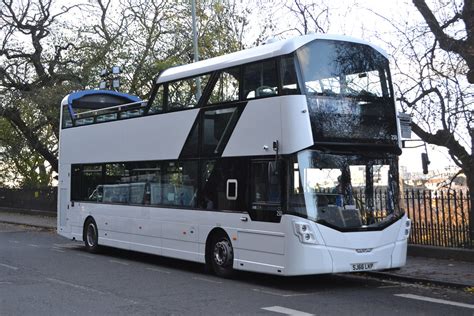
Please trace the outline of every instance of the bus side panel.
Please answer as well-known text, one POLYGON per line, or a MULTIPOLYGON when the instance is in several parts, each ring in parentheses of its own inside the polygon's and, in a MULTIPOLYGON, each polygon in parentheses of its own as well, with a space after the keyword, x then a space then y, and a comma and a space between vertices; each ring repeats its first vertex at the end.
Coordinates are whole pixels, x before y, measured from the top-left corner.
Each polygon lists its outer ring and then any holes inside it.
POLYGON ((97 124, 65 129, 61 131, 61 160, 69 163, 95 163, 117 161, 137 161, 144 160, 177 159, 179 156, 187 137, 198 114, 199 108, 189 110, 118 121, 109 122, 105 124, 97 124), (153 144, 152 139, 159 139, 159 143, 153 144), (171 131, 173 137, 168 137, 171 131))
POLYGON ((302 149, 313 145, 313 139, 306 99, 306 96, 296 95, 276 98, 268 98, 249 101, 243 112, 223 153, 222 157, 239 156, 266 155, 274 153, 272 149, 273 142, 278 140, 280 144, 279 154, 289 154, 302 149))
MULTIPOLYGON (((273 223, 253 221, 249 218, 247 222, 242 222, 239 217, 240 223, 235 235, 236 239, 234 243, 234 251, 235 255, 234 264, 235 269, 275 274, 283 274, 285 267, 285 254, 287 250, 286 239, 287 234, 284 229, 284 224, 280 223, 273 223)), ((246 213, 244 217, 249 217, 246 213)))
POLYGON ((59 164, 58 190, 57 219, 57 233, 65 237, 71 238, 71 217, 70 210, 71 206, 70 199, 70 164, 59 164))
POLYGON ((68 224, 68 217, 67 211, 69 200, 68 198, 69 190, 65 188, 58 187, 58 194, 57 217, 57 230, 58 234, 67 237, 71 237, 69 236, 71 228, 68 224))
POLYGON ((163 222, 163 236, 162 240, 163 248, 162 254, 165 256, 177 258, 194 261, 198 261, 198 232, 196 228, 197 226, 190 223, 170 222, 163 222))
POLYGON ((281 274, 284 270, 286 245, 285 242, 286 235, 283 231, 284 226, 280 223, 271 223, 252 221, 247 213, 213 212, 200 212, 190 211, 197 214, 196 220, 200 223, 199 227, 198 250, 199 253, 198 262, 205 262, 205 252, 207 238, 213 229, 218 228, 223 229, 230 238, 234 251, 234 268, 240 270, 244 270, 276 274, 281 274), (242 218, 248 218, 248 221, 242 221, 242 218), (222 223, 226 223, 225 227, 222 223))
POLYGON ((280 98, 268 98, 249 101, 242 114, 226 146, 222 157, 237 156, 265 155, 272 154, 271 148, 274 141, 281 140, 281 117, 279 108, 280 98))
POLYGON ((293 153, 313 145, 314 141, 312 132, 308 106, 306 99, 306 96, 299 95, 297 96, 289 96, 281 97, 281 119, 282 129, 281 152, 286 154, 293 153))
MULTIPOLYGON (((285 261, 285 234, 266 230, 239 230, 237 234, 239 242, 235 250, 236 256, 234 263, 234 268, 242 270, 256 271, 260 272, 277 274, 278 273, 283 273, 285 261)), ((281 225, 277 224, 273 224, 276 231, 281 225)))

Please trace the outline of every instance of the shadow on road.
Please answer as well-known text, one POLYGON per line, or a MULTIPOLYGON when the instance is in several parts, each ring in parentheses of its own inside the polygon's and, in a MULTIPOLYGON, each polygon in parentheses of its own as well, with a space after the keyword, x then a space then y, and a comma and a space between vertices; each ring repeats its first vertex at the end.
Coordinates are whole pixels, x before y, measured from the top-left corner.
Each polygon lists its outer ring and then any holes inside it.
MULTIPOLYGON (((230 282, 243 283, 255 287, 263 287, 273 289, 277 291, 290 291, 298 293, 303 293, 323 291, 326 292, 333 289, 347 289, 345 290, 359 289, 362 287, 375 287, 380 286, 380 282, 376 280, 359 275, 353 274, 332 274, 318 275, 296 276, 289 277, 241 271, 236 271, 235 275, 230 282)), ((99 255, 109 257, 151 265, 157 268, 173 271, 198 274, 207 278, 215 278, 216 281, 223 280, 207 272, 204 264, 192 262, 160 256, 102 246, 99 255)), ((87 252, 84 247, 79 245, 74 250, 82 252, 87 252)))

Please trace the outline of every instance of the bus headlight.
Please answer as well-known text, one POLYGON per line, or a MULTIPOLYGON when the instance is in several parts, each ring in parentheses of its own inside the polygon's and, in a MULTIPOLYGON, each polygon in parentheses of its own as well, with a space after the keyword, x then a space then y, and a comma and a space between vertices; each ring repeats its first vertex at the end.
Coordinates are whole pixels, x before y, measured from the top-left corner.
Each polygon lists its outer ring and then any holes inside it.
POLYGON ((315 237, 315 234, 311 227, 308 223, 300 222, 295 222, 297 221, 293 222, 294 230, 295 235, 299 238, 300 242, 304 243, 313 244, 317 244, 317 241, 315 237))
POLYGON ((402 241, 406 240, 409 238, 411 231, 412 227, 412 223, 410 219, 406 218, 404 223, 402 223, 397 240, 402 241))
POLYGON ((411 220, 409 219, 407 219, 405 223, 405 234, 408 238, 411 228, 411 220))

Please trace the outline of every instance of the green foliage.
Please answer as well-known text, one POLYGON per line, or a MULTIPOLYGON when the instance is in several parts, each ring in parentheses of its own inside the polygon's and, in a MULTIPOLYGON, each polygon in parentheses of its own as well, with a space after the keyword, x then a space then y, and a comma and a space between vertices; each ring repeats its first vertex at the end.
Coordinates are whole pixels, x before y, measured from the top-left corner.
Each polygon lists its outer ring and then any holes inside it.
POLYGON ((19 187, 38 188, 47 186, 51 184, 52 171, 47 169, 45 159, 40 155, 29 148, 27 143, 15 129, 7 120, 0 118, 0 148, 1 152, 0 155, 1 159, 0 164, 0 186, 7 187, 19 187))
MULTIPOLYGON (((91 0, 87 4, 65 5, 59 1, 32 0, 33 6, 24 6, 16 2, 3 3, 0 13, 0 37, 4 38, 0 44, 0 97, 0 185, 40 186, 52 183, 51 176, 58 167, 57 157, 59 133, 59 104, 64 96, 75 90, 96 88, 100 80, 99 75, 101 69, 117 65, 122 67, 121 90, 146 99, 151 90, 153 79, 159 71, 173 66, 192 62, 191 10, 189 1, 165 0, 91 0)), ((242 49, 241 37, 247 23, 245 6, 236 4, 236 0, 206 0, 197 2, 200 59, 205 59, 242 49)))

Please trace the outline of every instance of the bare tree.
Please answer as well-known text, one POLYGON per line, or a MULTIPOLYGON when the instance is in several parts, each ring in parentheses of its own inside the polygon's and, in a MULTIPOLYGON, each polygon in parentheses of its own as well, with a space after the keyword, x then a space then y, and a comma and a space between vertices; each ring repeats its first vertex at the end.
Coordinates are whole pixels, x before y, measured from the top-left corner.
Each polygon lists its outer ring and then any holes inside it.
MULTIPOLYGON (((31 158, 38 153, 47 162, 52 170, 58 171, 57 146, 59 135, 59 105, 63 97, 70 92, 90 85, 95 78, 91 73, 99 65, 124 31, 123 21, 115 27, 110 27, 106 22, 110 1, 98 0, 86 3, 66 6, 57 4, 52 0, 26 0, 22 1, 0 0, 0 35, 0 93, 3 97, 0 101, 0 118, 7 121, 21 139, 18 143, 24 143, 32 153, 31 158), (86 13, 97 16, 99 21, 95 24, 75 23, 69 22, 74 15, 80 15, 86 13), (87 27, 93 31, 94 37, 87 37, 87 27)), ((42 169, 45 163, 39 163, 37 168, 42 169)), ((27 154, 24 159, 29 159, 27 154)))
MULTIPOLYGON (((474 190, 474 88, 471 83, 472 69, 472 57, 474 44, 472 12, 474 6, 472 1, 465 0, 461 6, 455 2, 439 2, 430 9, 425 1, 413 0, 414 5, 422 15, 422 19, 414 22, 384 18, 396 29, 396 39, 386 43, 392 52, 392 61, 395 66, 394 82, 400 97, 402 109, 413 116, 412 130, 421 140, 447 149, 451 158, 465 176, 472 199, 474 190)), ((471 227, 471 239, 474 239, 474 206, 472 202, 469 216, 471 227)))
POLYGON ((0 48, 0 92, 3 96, 0 106, 0 116, 7 120, 27 141, 31 148, 41 154, 49 163, 53 170, 57 170, 58 166, 55 146, 45 142, 44 130, 51 129, 55 137, 58 137, 57 111, 50 111, 49 107, 45 105, 37 107, 37 119, 33 126, 29 125, 22 113, 18 102, 22 100, 30 103, 35 92, 46 87, 53 87, 66 82, 76 82, 80 81, 77 75, 68 67, 70 62, 64 59, 64 54, 75 45, 70 42, 56 43, 45 49, 44 42, 48 37, 52 37, 53 29, 60 17, 77 7, 75 6, 63 6, 56 15, 51 12, 52 0, 14 2, 10 0, 2 0, 0 7, 0 32, 3 38, 0 48))
MULTIPOLYGON (((28 147, 21 151, 15 146, 13 137, 0 138, 1 163, 9 156, 12 163, 16 153, 28 151, 43 158, 54 172, 58 170, 59 105, 63 97, 74 90, 97 87, 99 70, 117 64, 125 70, 122 89, 145 98, 150 90, 153 77, 162 69, 175 65, 190 62, 189 55, 191 45, 189 3, 166 0, 90 0, 80 4, 68 6, 53 0, 0 0, 0 96, 0 123, 0 127, 14 129, 13 135, 23 138, 18 143, 28 147), (11 150, 11 155, 6 155, 6 150, 11 150)), ((206 58, 239 49, 243 31, 246 24, 244 6, 236 6, 237 0, 208 0, 199 2, 200 32, 200 48, 206 58)), ((35 169, 44 167, 44 161, 36 164, 23 164, 35 169)), ((22 154, 27 159, 31 156, 22 154)))
POLYGON ((415 6, 423 17, 441 49, 447 52, 451 52, 455 53, 464 59, 468 67, 467 76, 469 83, 474 84, 474 0, 465 0, 460 11, 454 2, 450 3, 451 14, 449 18, 440 22, 433 11, 430 8, 424 0, 412 0, 415 6), (465 26, 465 33, 460 38, 456 38, 445 30, 459 22, 463 22, 465 26))
POLYGON ((171 23, 167 23, 171 17, 170 12, 174 9, 169 0, 160 2, 151 0, 147 0, 139 2, 132 0, 126 0, 123 4, 132 19, 131 25, 126 30, 126 37, 130 40, 126 43, 130 48, 129 58, 130 62, 129 70, 132 70, 128 77, 130 77, 129 92, 144 95, 150 90, 150 84, 152 77, 159 71, 153 66, 158 59, 164 57, 159 55, 162 51, 163 37, 168 34, 174 31, 166 26, 171 25, 171 23))
POLYGON ((306 34, 313 32, 320 33, 326 33, 329 28, 329 8, 327 4, 323 1, 314 2, 310 2, 302 0, 294 0, 289 4, 285 4, 285 6, 298 22, 293 28, 301 35, 306 34))

